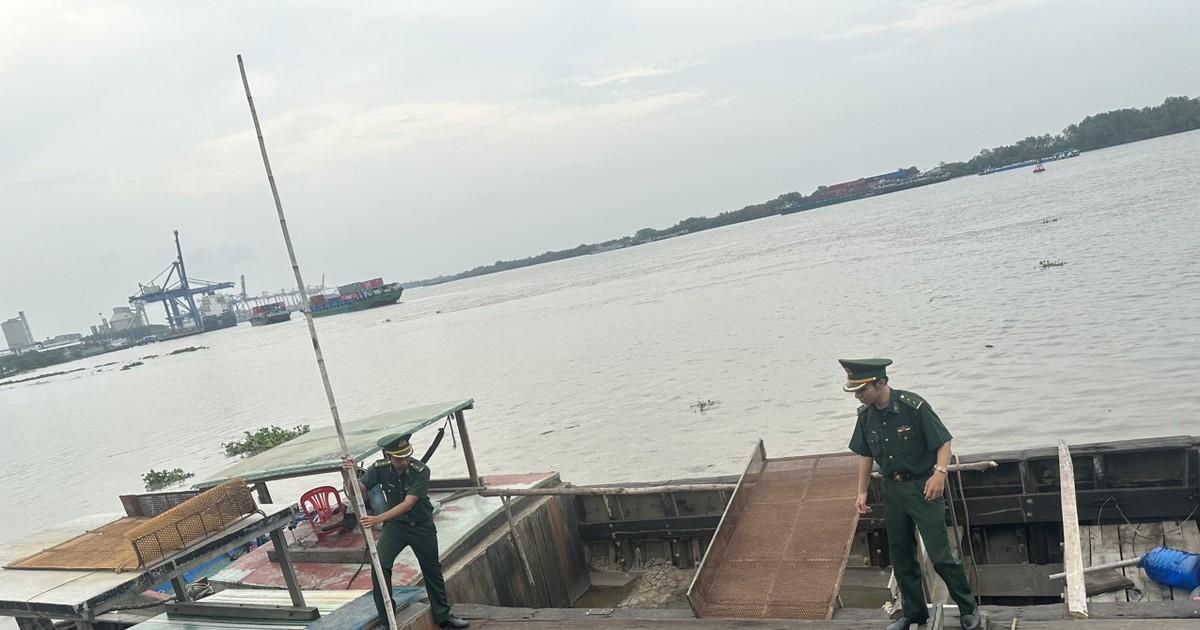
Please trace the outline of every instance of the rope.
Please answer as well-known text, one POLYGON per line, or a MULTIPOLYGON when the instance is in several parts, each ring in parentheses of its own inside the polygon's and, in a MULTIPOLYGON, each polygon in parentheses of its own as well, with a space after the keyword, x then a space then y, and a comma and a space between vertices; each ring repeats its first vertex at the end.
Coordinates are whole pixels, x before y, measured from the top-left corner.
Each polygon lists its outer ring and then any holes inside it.
MULTIPOLYGON (((978 592, 978 587, 981 582, 978 566, 978 561, 973 544, 973 538, 969 518, 970 513, 967 505, 964 488, 962 482, 962 470, 955 470, 956 482, 964 513, 966 541, 972 561, 971 565, 976 587, 973 592, 977 609, 981 602, 981 598, 978 592)), ((953 497, 951 497, 951 515, 954 526, 958 527, 953 504, 953 497)), ((956 466, 961 463, 957 454, 952 454, 956 466)))
POLYGON ((454 422, 451 422, 452 416, 448 415, 446 417, 446 426, 449 427, 452 440, 452 445, 457 449, 457 443, 454 426, 454 422))

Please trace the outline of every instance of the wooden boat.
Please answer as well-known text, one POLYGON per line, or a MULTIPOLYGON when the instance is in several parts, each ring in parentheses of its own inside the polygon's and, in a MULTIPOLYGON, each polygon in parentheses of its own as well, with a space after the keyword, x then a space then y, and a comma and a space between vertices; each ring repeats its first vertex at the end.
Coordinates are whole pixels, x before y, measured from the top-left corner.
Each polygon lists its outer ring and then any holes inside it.
MULTIPOLYGON (((528 541, 523 554, 511 536, 503 536, 507 525, 497 512, 481 534, 461 539, 443 559, 453 601, 489 606, 564 609, 605 589, 599 588, 584 597, 596 572, 580 571, 581 566, 635 574, 656 562, 668 562, 678 571, 694 571, 701 562, 737 488, 738 476, 576 489, 548 472, 541 478, 499 488, 492 484, 453 479, 440 482, 443 513, 468 496, 503 495, 522 501, 514 520, 517 540, 528 541), (528 586, 527 565, 535 584, 556 583, 557 591, 528 586)), ((1048 578, 1063 568, 1061 499, 1056 448, 976 454, 962 458, 947 487, 953 507, 947 520, 984 607, 1062 605, 1062 583, 1048 578), (995 461, 994 468, 970 471, 970 465, 995 461)), ((1085 564, 1095 564, 1143 553, 1157 544, 1200 553, 1196 516, 1200 507, 1200 438, 1178 437, 1072 446, 1079 517, 1085 533, 1085 564)), ((880 517, 878 480, 868 494, 875 511, 858 520, 850 546, 849 561, 838 596, 845 607, 834 615, 877 614, 879 605, 890 599, 886 533, 880 517)), ((1180 614, 1169 605, 1185 603, 1187 593, 1155 585, 1134 566, 1089 577, 1096 605, 1123 603, 1149 610, 1140 600, 1159 602, 1168 607, 1153 614, 1180 614)), ((318 557, 324 547, 354 548, 354 543, 326 545, 311 541, 302 526, 296 530, 302 548, 318 557)), ((301 561, 297 572, 316 571, 301 561)), ((362 565, 358 558, 339 572, 362 565)))
MULTIPOLYGON (((573 487, 551 472, 507 476, 481 475, 476 468, 464 414, 474 403, 468 399, 375 416, 344 424, 354 459, 373 458, 375 436, 392 431, 416 432, 447 420, 467 462, 467 478, 433 480, 432 496, 441 507, 437 515, 445 577, 456 613, 469 619, 526 617, 567 620, 583 629, 606 621, 649 619, 706 628, 722 627, 677 607, 688 582, 680 582, 672 604, 659 601, 617 614, 617 596, 642 589, 636 578, 647 571, 670 571, 690 579, 710 551, 710 543, 730 522, 731 499, 746 487, 747 475, 601 487, 573 487), (616 576, 626 581, 620 588, 605 587, 616 576), (609 612, 596 616, 574 606, 609 612)), ((948 523, 992 627, 1015 619, 1065 619, 1061 583, 1048 578, 1063 568, 1063 530, 1057 450, 1046 448, 964 456, 950 477, 948 523), (969 468, 992 461, 984 471, 969 468)), ((1200 551, 1196 517, 1200 509, 1200 438, 1186 436, 1072 446, 1073 476, 1087 566, 1144 552, 1156 544, 1194 552, 1200 551)), ((346 531, 319 542, 309 521, 302 521, 286 534, 209 577, 230 601, 256 600, 290 586, 278 565, 287 560, 294 568, 298 593, 370 588, 369 570, 359 533, 346 531)), ((868 493, 875 510, 851 525, 843 542, 848 565, 832 586, 841 606, 831 612, 833 619, 870 627, 885 619, 879 607, 890 600, 886 533, 880 520, 878 481, 868 493)), ((210 486, 235 475, 255 484, 260 502, 273 505, 267 481, 338 470, 338 447, 331 427, 318 429, 263 454, 242 461, 199 485, 210 486)), ((1094 617, 1200 617, 1186 593, 1149 582, 1135 566, 1093 575, 1089 583, 1094 617)), ((395 566, 396 586, 413 586, 421 579, 414 559, 403 554, 395 566)), ((792 526, 789 515, 780 512, 779 531, 792 526)), ((175 628, 161 620, 150 628, 175 628)), ((758 627, 751 619, 737 627, 758 627)), ((760 446, 761 462, 770 461, 760 446)))

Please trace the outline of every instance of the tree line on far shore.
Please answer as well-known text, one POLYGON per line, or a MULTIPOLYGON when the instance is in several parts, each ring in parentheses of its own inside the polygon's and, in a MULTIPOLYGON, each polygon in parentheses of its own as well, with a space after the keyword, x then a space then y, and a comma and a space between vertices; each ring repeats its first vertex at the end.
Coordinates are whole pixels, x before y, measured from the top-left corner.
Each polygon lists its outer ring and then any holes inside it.
MULTIPOLYGON (((942 163, 938 166, 952 177, 976 174, 987 168, 994 168, 1026 160, 1039 159, 1070 150, 1088 151, 1178 133, 1200 129, 1200 98, 1167 97, 1160 106, 1119 109, 1089 116, 1078 123, 1067 126, 1061 133, 1027 137, 1012 144, 983 150, 976 156, 966 161, 942 163)), ((768 201, 721 213, 711 217, 689 217, 665 229, 643 228, 633 235, 594 244, 581 244, 573 248, 547 252, 521 259, 500 261, 455 274, 404 283, 408 287, 431 285, 554 261, 714 228, 775 215, 807 199, 800 192, 788 192, 768 201)))

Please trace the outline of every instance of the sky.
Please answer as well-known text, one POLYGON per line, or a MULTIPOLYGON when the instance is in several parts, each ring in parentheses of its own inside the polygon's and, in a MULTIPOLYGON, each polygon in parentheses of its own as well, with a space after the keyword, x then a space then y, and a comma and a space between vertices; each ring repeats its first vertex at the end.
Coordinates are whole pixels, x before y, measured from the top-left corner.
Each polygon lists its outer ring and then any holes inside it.
POLYGON ((382 276, 389 281, 416 280, 632 234, 773 199, 778 195, 911 166, 926 169, 1029 136, 1056 132, 1092 113, 1160 104, 1166 96, 1200 96, 1200 4, 1189 0, 1121 2, 1103 0, 609 1, 212 2, 0 0, 0 321, 25 311, 35 338, 85 332, 174 261, 173 230, 179 231, 189 277, 212 281, 245 282, 250 295, 295 286, 235 57, 242 54, 279 192, 305 281, 335 285, 382 276))

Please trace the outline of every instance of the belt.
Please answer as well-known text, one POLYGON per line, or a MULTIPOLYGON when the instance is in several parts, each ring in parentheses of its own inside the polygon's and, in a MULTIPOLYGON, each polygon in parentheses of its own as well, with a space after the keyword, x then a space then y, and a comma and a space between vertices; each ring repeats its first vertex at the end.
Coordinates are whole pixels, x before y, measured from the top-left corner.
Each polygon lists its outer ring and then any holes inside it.
POLYGON ((886 477, 893 481, 900 482, 919 480, 925 480, 931 476, 931 472, 918 473, 902 472, 894 472, 886 477))

